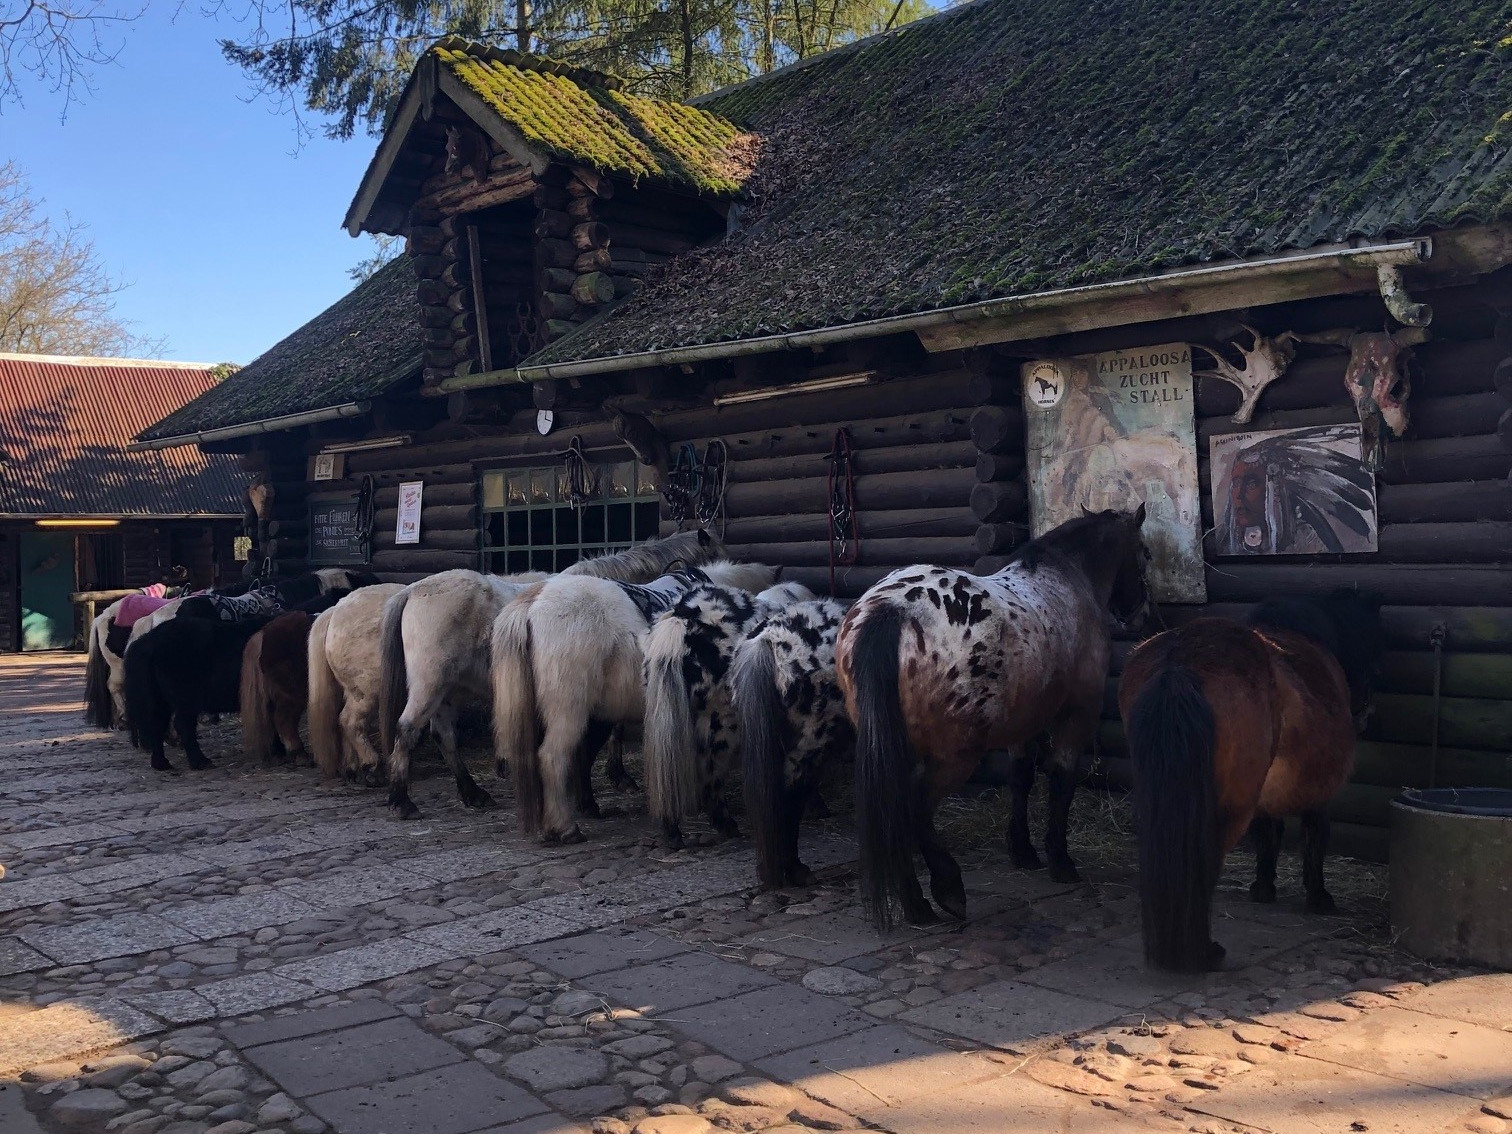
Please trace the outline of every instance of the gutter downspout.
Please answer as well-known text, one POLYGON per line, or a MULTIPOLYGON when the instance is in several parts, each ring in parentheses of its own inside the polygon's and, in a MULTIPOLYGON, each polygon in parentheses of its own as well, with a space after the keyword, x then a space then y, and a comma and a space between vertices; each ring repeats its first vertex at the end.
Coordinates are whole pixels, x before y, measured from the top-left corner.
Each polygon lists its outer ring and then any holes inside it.
POLYGON ((358 401, 321 409, 260 420, 242 424, 148 441, 132 441, 126 447, 128 452, 160 450, 285 430, 365 414, 371 407, 370 401, 358 401))
POLYGON ((693 347, 675 347, 618 356, 518 368, 446 379, 438 388, 444 392, 591 375, 658 365, 679 365, 788 349, 796 349, 950 324, 1064 308, 1094 302, 1165 293, 1206 284, 1253 280, 1311 270, 1365 269, 1420 264, 1433 255, 1430 237, 1377 245, 1349 247, 1185 269, 1145 277, 1053 290, 899 316, 891 316, 824 328, 693 347))

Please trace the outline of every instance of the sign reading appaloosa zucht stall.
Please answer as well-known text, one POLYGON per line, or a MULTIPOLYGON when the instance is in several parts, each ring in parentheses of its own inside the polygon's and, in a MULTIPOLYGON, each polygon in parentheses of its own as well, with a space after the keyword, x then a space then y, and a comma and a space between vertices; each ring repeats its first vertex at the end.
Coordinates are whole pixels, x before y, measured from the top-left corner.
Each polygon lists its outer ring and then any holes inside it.
POLYGON ((1037 536, 1087 510, 1131 509, 1141 502, 1146 505, 1145 542, 1151 554, 1150 586, 1157 601, 1198 603, 1206 601, 1200 534, 1200 514, 1190 348, 1183 343, 1025 363, 1023 370, 1023 397, 1027 428, 1027 463, 1033 531, 1037 536))

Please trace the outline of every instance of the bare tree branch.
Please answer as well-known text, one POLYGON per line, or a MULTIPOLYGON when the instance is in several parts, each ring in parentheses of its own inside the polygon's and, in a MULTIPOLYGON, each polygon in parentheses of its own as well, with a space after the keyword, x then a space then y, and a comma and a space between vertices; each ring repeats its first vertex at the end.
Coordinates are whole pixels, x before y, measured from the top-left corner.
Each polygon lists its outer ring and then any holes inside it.
POLYGON ((79 97, 92 91, 91 79, 94 69, 114 61, 121 47, 110 35, 119 26, 139 18, 145 9, 130 11, 110 8, 101 0, 4 0, 0 12, 0 112, 9 103, 21 104, 25 76, 62 96, 63 112, 79 97))

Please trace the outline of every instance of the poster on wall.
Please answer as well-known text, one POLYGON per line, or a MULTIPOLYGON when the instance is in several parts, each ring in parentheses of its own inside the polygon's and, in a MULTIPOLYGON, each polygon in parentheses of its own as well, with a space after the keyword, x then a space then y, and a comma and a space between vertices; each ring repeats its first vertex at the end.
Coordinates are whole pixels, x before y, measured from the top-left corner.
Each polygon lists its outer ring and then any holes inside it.
POLYGON ((423 487, 423 482, 404 482, 399 485, 398 510, 395 538, 396 545, 415 544, 420 543, 420 527, 423 487))
POLYGON ((1025 363, 1022 374, 1032 526, 1036 537, 1087 510, 1131 510, 1143 501, 1148 511, 1143 536, 1151 556, 1149 584, 1156 601, 1198 603, 1206 600, 1200 533, 1200 514, 1190 348, 1184 344, 1166 345, 1025 363))
POLYGON ((1362 428, 1357 422, 1279 430, 1216 435, 1209 439, 1216 544, 1219 555, 1284 555, 1329 553, 1367 553, 1376 551, 1378 528, 1374 476, 1363 460, 1362 428))

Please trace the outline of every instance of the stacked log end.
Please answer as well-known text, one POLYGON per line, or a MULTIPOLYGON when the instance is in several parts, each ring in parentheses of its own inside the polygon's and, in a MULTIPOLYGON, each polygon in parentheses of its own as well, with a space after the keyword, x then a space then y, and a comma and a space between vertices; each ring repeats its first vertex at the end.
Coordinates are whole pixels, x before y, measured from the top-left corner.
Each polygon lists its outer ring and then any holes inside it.
POLYGON ((444 217, 428 206, 412 209, 407 249, 417 281, 417 296, 424 333, 423 384, 432 388, 455 374, 471 372, 475 359, 478 328, 471 282, 471 269, 464 220, 457 216, 444 217))

